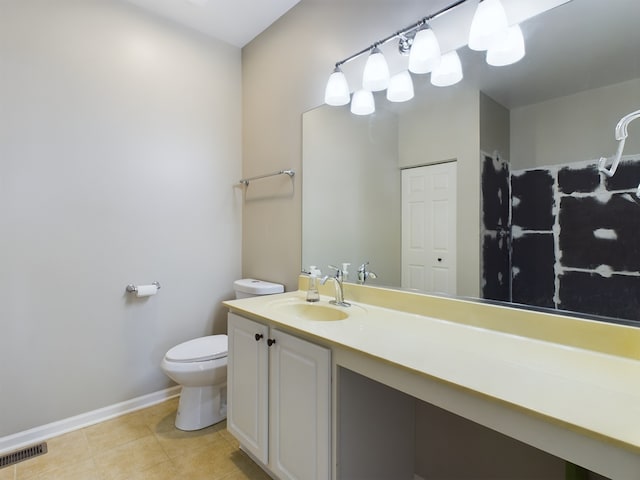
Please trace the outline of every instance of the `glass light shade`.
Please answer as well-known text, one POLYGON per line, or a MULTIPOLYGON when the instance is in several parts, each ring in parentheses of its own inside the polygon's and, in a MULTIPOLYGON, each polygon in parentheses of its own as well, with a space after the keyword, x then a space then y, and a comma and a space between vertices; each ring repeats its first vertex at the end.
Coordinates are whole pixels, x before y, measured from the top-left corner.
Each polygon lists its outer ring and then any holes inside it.
POLYGON ((430 72, 440 63, 441 53, 439 43, 434 33, 431 29, 424 29, 418 31, 415 35, 409 56, 409 71, 418 74, 422 74, 430 72))
POLYGON ((350 93, 348 84, 344 73, 337 67, 330 76, 325 89, 325 104, 333 106, 340 106, 348 104, 350 100, 350 93))
POLYGON ((443 55, 440 63, 431 74, 431 83, 435 86, 443 87, 453 85, 462 80, 463 76, 462 67, 457 51, 454 50, 443 55))
POLYGON ((367 90, 362 89, 354 92, 352 100, 350 109, 353 114, 360 115, 368 115, 375 112, 375 105, 374 98, 372 92, 367 90))
POLYGON ((409 71, 406 70, 391 77, 387 91, 386 98, 392 102, 402 102, 410 100, 414 97, 414 89, 412 79, 409 71))
POLYGON ((523 35, 520 26, 516 24, 508 29, 508 33, 506 41, 491 47, 487 52, 486 59, 487 63, 493 66, 503 66, 515 63, 522 59, 525 55, 525 47, 523 35))
POLYGON ((380 50, 376 47, 371 52, 366 62, 363 74, 363 89, 371 91, 378 91, 386 89, 389 83, 390 76, 388 66, 386 60, 380 50))
POLYGON ((506 38, 508 26, 508 22, 506 14, 500 0, 483 0, 479 4, 473 18, 471 25, 468 44, 469 48, 478 51, 484 51, 501 42, 506 38))

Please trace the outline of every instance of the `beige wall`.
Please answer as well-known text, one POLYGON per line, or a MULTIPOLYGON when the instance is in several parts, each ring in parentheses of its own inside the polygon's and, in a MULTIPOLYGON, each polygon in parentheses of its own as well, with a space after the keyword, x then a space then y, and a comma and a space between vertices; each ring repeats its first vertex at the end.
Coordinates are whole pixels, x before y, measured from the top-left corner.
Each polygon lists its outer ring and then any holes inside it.
POLYGON ((492 155, 497 152, 502 159, 508 160, 510 152, 510 111, 506 108, 482 92, 480 94, 480 151, 492 155))
MULTIPOLYGON (((480 225, 479 210, 468 206, 478 204, 479 166, 479 151, 500 152, 502 159, 509 155, 509 111, 490 98, 463 83, 450 88, 433 90, 401 106, 392 123, 386 120, 390 113, 379 108, 374 116, 360 117, 350 114, 348 107, 340 108, 325 106, 311 110, 303 115, 303 161, 304 165, 303 216, 303 267, 315 264, 323 268, 329 263, 367 259, 372 260, 376 273, 380 274, 379 285, 399 285, 400 248, 383 239, 382 235, 395 232, 399 238, 400 221, 399 204, 389 201, 401 192, 383 190, 364 180, 374 178, 368 172, 383 172, 382 167, 398 156, 395 161, 401 169, 456 160, 458 171, 458 240, 457 257, 465 260, 459 263, 457 292, 464 295, 479 296, 479 234, 475 227, 480 225), (376 204, 375 198, 364 202, 357 201, 365 197, 361 190, 378 195, 385 205, 376 204), (388 245, 382 252, 374 250, 380 245, 388 245), (353 228, 355 220, 361 228, 353 228), (379 218, 386 219, 383 226, 379 218), (392 146, 397 152, 388 151, 392 146)), ((390 170, 383 174, 390 180, 399 172, 390 170)))
MULTIPOLYGON (((562 480, 566 479, 564 461, 545 452, 532 448, 527 445, 422 401, 416 405, 416 423, 426 427, 416 431, 416 471, 426 480, 458 480, 462 479, 477 480, 522 480, 527 479, 562 480)), ((601 478, 594 476, 589 478, 601 478)))
MULTIPOLYGON (((245 175, 254 175, 290 167, 301 170, 301 116, 303 112, 322 104, 325 84, 333 64, 388 33, 391 29, 411 23, 425 14, 422 2, 406 2, 390 4, 385 2, 368 4, 364 10, 358 2, 348 3, 303 1, 264 33, 243 49, 243 169, 245 175)), ((295 177, 295 191, 289 196, 284 196, 279 184, 261 185, 265 198, 259 202, 245 202, 243 222, 243 274, 285 283, 288 289, 296 288, 301 262, 301 178, 295 177)), ((459 226, 470 232, 461 237, 469 246, 457 261, 462 265, 473 265, 474 272, 467 271, 459 284, 460 294, 477 295, 479 282, 478 266, 479 260, 479 223, 477 210, 466 208, 459 219, 459 226)), ((473 153, 465 151, 465 165, 459 177, 458 188, 466 196, 460 205, 479 205, 479 185, 477 181, 479 171, 478 148, 473 153)), ((463 127, 470 122, 475 125, 476 137, 473 141, 478 145, 478 117, 462 116, 463 127)), ((450 116, 453 125, 461 118, 450 116)))
POLYGON ((159 367, 166 349, 186 339, 226 330, 226 317, 219 301, 232 297, 232 280, 240 275, 241 197, 232 186, 241 173, 241 58, 239 49, 205 38, 113 0, 5 0, 0 3, 0 320, 1 437, 163 389, 171 384, 159 367), (159 280, 162 288, 155 297, 137 301, 124 293, 127 283, 148 283, 159 280))
POLYGON ((401 255, 401 223, 400 215, 401 181, 398 166, 398 117, 392 113, 379 111, 377 115, 360 117, 352 114, 347 107, 339 108, 326 106, 304 113, 303 118, 303 158, 304 163, 303 218, 303 267, 307 269, 314 264, 326 274, 332 273, 327 264, 339 266, 343 263, 351 263, 346 281, 356 282, 358 266, 370 260, 370 268, 378 277, 369 281, 370 284, 400 285, 401 255))
POLYGON ((399 160, 401 168, 405 168, 456 160, 457 176, 457 224, 456 271, 457 295, 479 297, 479 253, 480 249, 479 234, 480 221, 479 213, 480 184, 479 180, 480 116, 479 91, 468 87, 463 82, 450 88, 438 90, 438 95, 414 100, 418 107, 400 116, 399 129, 399 160))
MULTIPOLYGON (((300 171, 302 146, 301 137, 302 113, 322 103, 325 83, 334 63, 359 50, 394 29, 411 23, 425 14, 423 2, 368 2, 365 9, 360 2, 319 2, 304 0, 243 50, 243 175, 254 175, 290 167, 300 171)), ((285 179, 268 181, 256 187, 253 200, 244 202, 243 219, 243 274, 282 282, 291 290, 297 288, 297 278, 301 264, 301 209, 300 176, 295 176, 293 192, 285 179)), ((451 424, 447 415, 417 401, 415 472, 425 478, 432 472, 426 464, 432 444, 447 445, 456 440, 455 434, 463 435, 467 443, 464 451, 457 448, 446 449, 440 459, 445 463, 467 463, 473 466, 463 472, 467 478, 491 478, 497 469, 482 457, 490 451, 499 462, 504 445, 515 441, 476 431, 468 421, 466 428, 451 424), (432 428, 434 415, 440 420, 438 430, 432 428), (482 450, 473 448, 482 443, 482 450)), ((443 158, 463 157, 465 162, 458 188, 465 192, 467 201, 463 205, 469 216, 467 220, 473 234, 465 234, 475 248, 458 261, 478 269, 479 245, 479 135, 479 96, 477 92, 468 99, 474 113, 457 117, 451 123, 465 132, 459 140, 475 147, 464 148, 460 153, 438 153, 443 158)), ((558 472, 558 461, 526 446, 515 446, 509 451, 517 451, 523 479, 528 471, 554 471, 560 479, 563 472, 558 472)), ((468 275, 470 288, 478 288, 479 274, 468 275)), ((465 91, 460 85, 451 91, 465 91)))
MULTIPOLYGON (((361 2, 341 2, 304 0, 243 49, 243 175, 256 175, 285 168, 301 170, 302 136, 302 113, 323 103, 324 88, 334 63, 359 50, 397 26, 411 23, 424 14, 424 2, 404 2, 391 8, 388 2, 367 2, 365 9, 361 2)), ((294 178, 294 189, 276 179, 249 186, 248 193, 255 187, 254 195, 263 197, 258 201, 245 202, 243 214, 243 275, 281 282, 290 290, 297 288, 297 277, 301 267, 301 175, 294 178)))
MULTIPOLYGON (((614 133, 616 124, 625 115, 640 108, 637 100, 640 96, 640 79, 629 81, 550 100, 536 104, 511 110, 511 153, 510 157, 512 169, 519 169, 596 159, 613 156, 618 148, 614 133)), ((625 145, 624 154, 638 153, 640 149, 640 124, 632 123, 628 129, 629 136, 625 145)))

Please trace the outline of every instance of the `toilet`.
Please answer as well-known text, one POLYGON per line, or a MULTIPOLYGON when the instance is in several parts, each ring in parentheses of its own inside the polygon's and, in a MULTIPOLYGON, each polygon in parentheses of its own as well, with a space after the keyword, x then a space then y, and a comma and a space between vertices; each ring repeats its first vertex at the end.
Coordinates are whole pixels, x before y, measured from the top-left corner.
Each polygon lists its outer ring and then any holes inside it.
MULTIPOLYGON (((167 376, 182 386, 175 424, 176 428, 187 431, 199 430, 226 419, 226 387, 228 340, 227 335, 221 334, 202 337, 184 342, 170 349, 165 355, 161 363, 161 368, 167 376)), ((252 279, 243 279, 233 282, 236 298, 243 298, 280 293, 284 291, 283 285, 252 279)))

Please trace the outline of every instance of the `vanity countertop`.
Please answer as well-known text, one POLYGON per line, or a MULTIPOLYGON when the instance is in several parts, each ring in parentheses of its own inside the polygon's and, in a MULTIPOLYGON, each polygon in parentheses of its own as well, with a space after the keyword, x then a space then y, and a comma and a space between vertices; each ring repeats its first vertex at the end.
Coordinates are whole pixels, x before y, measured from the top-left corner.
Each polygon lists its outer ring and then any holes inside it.
MULTIPOLYGON (((265 321, 271 325, 304 335, 328 346, 357 353, 428 379, 440 382, 526 414, 623 449, 628 453, 640 456, 640 336, 637 328, 569 317, 529 312, 506 307, 369 287, 350 286, 344 293, 348 301, 354 298, 349 319, 333 321, 308 320, 298 315, 280 315, 282 305, 304 302, 306 292, 302 290, 276 295, 223 302, 231 311, 265 321)), ((319 304, 325 306, 332 297, 322 295, 319 304)))

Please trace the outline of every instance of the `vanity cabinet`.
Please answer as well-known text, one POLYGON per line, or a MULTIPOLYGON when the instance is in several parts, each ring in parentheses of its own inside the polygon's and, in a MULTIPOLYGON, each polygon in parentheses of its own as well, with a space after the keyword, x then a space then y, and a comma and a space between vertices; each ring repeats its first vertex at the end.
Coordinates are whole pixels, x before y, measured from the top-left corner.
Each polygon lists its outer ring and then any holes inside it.
POLYGON ((328 480, 331 476, 331 350, 233 313, 228 313, 229 350, 228 355, 228 411, 227 428, 239 441, 243 448, 264 466, 271 473, 281 480, 328 480))

